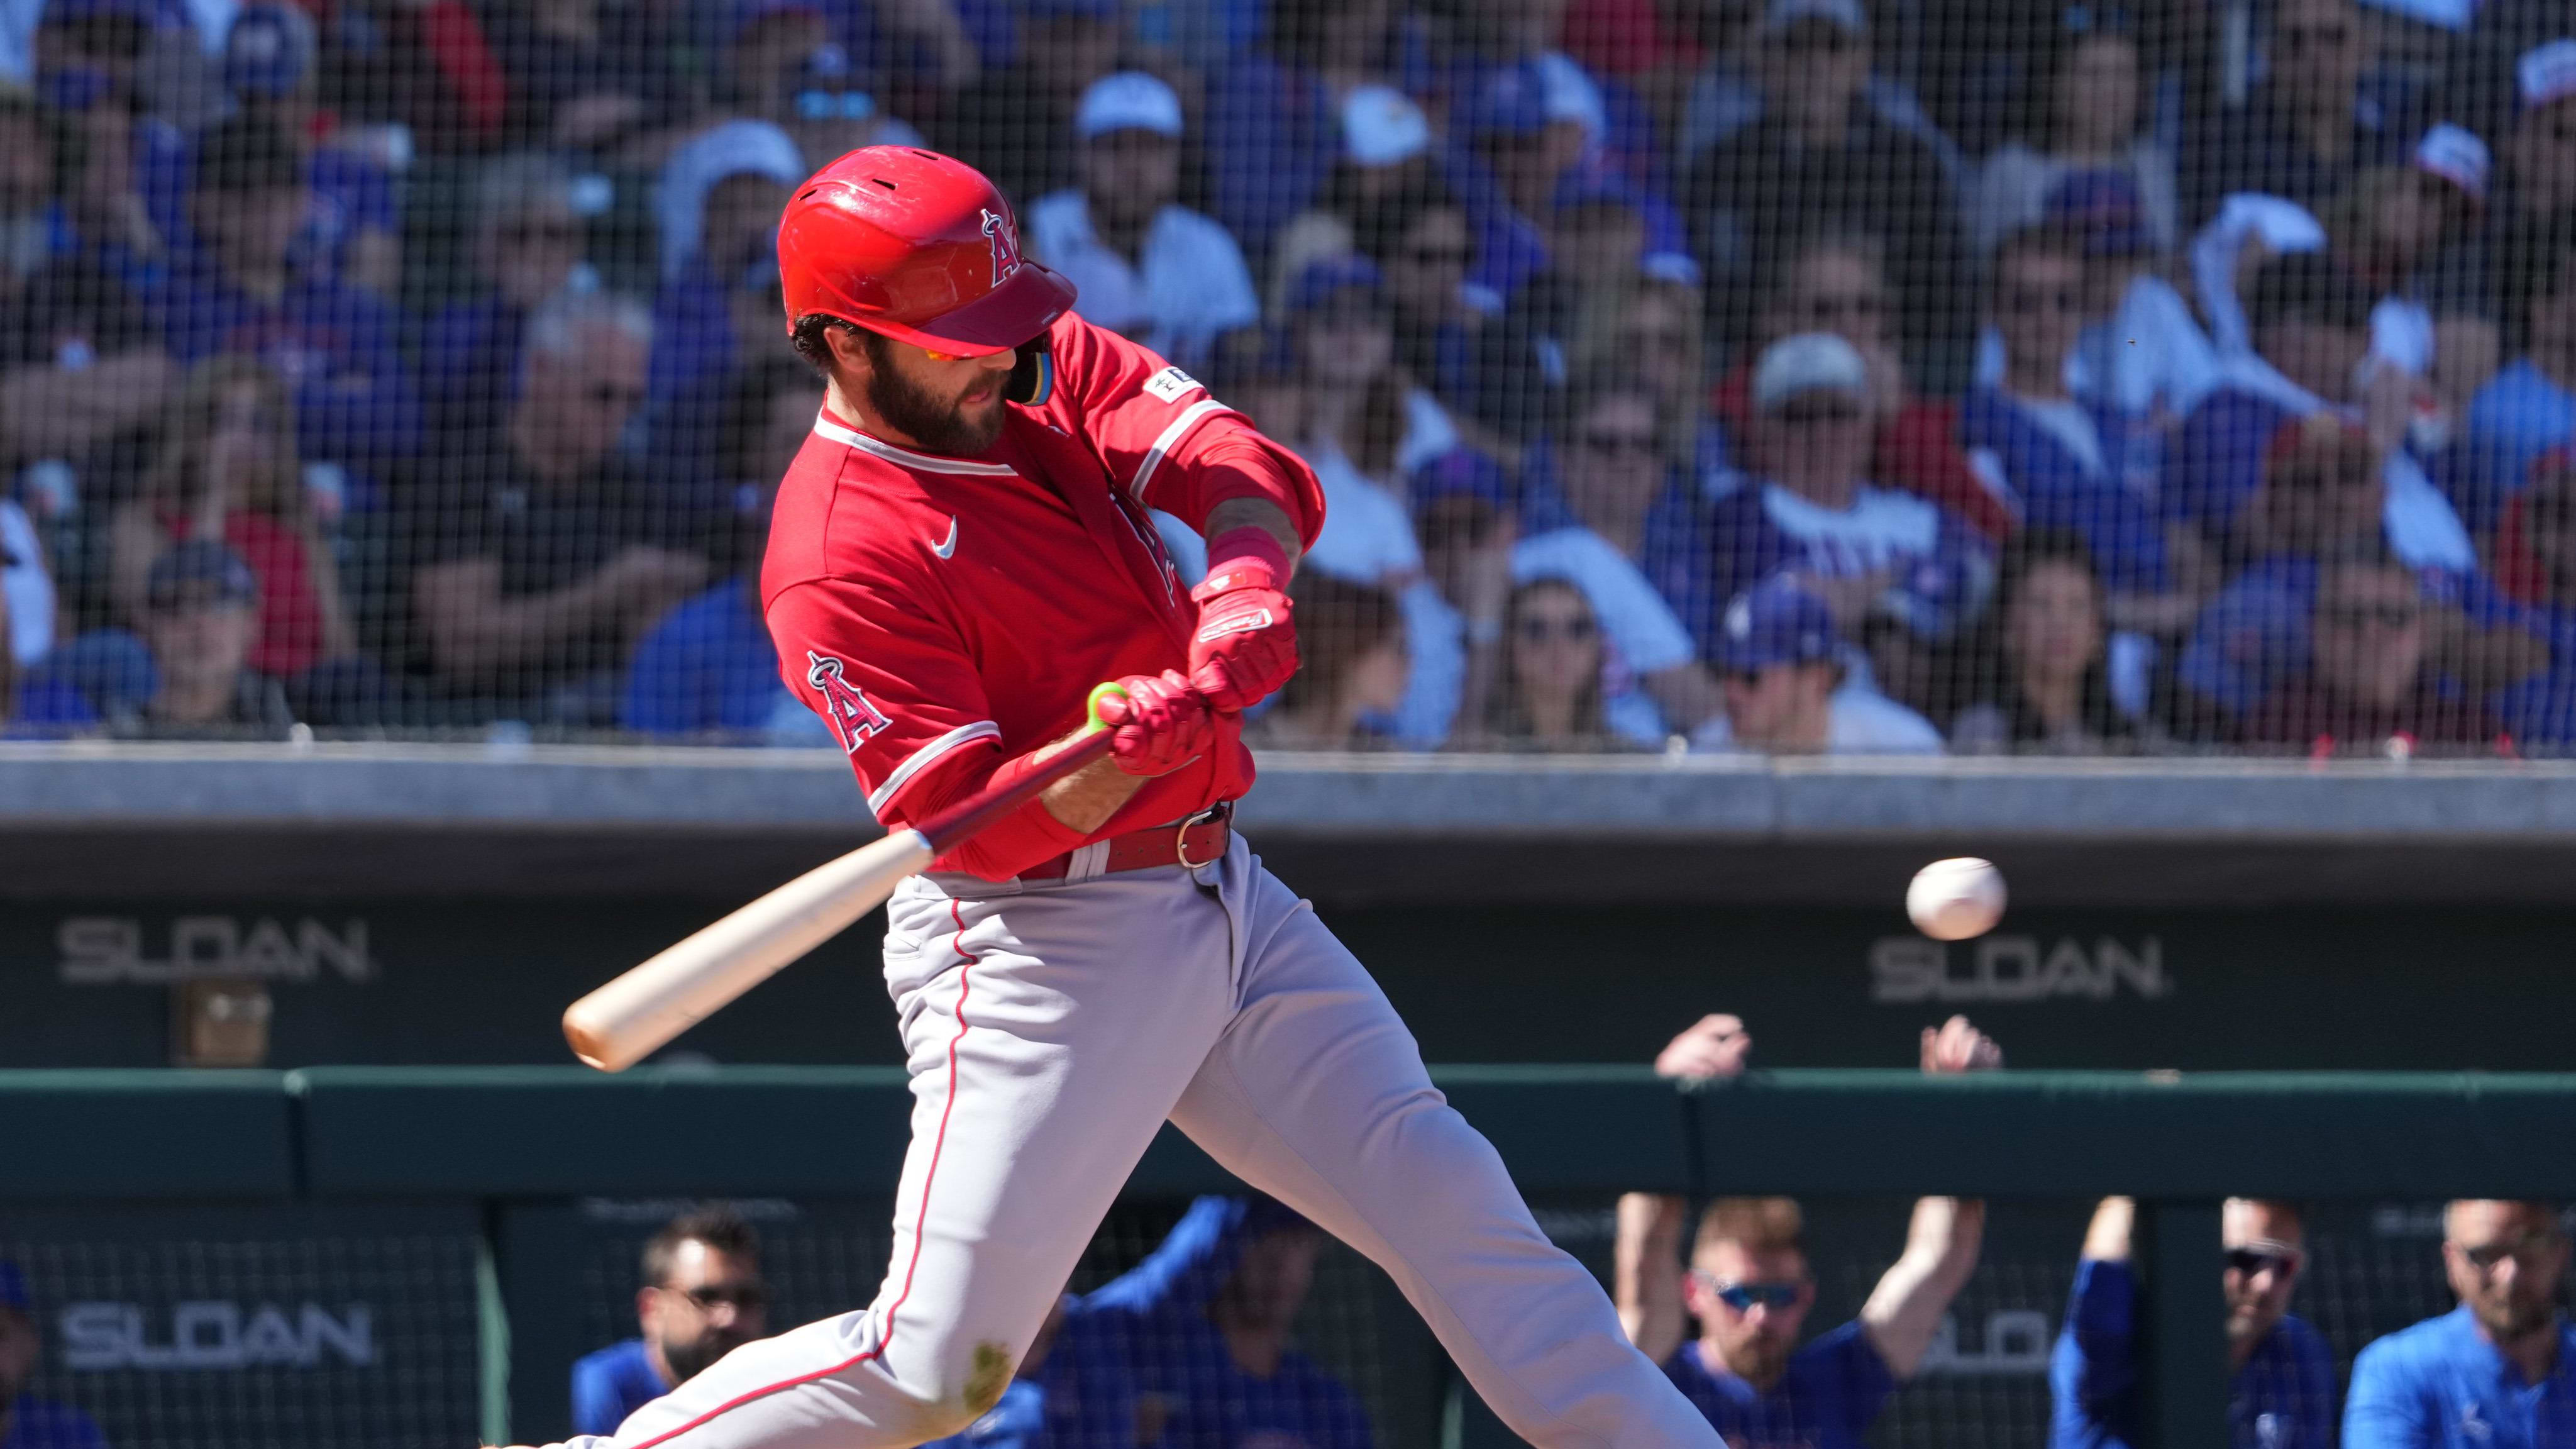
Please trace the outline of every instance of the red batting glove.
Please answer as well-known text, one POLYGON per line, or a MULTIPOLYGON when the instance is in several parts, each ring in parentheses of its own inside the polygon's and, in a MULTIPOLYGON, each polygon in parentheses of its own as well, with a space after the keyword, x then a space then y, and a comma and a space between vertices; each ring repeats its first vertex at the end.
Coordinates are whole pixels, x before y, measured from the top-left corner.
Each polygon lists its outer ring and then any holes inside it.
POLYGON ((1095 706, 1101 722, 1114 732, 1111 757, 1121 772, 1148 778, 1170 773, 1207 752, 1216 737, 1215 722, 1206 703, 1177 672, 1167 670, 1160 676, 1134 675, 1116 681, 1123 693, 1103 692, 1095 706))
POLYGON ((1190 594, 1201 606, 1189 656, 1189 684, 1204 697, 1210 710, 1236 714, 1274 693, 1297 671, 1298 656, 1290 602, 1284 591, 1288 569, 1284 551, 1266 529, 1248 525, 1228 532, 1211 542, 1209 574, 1190 594))

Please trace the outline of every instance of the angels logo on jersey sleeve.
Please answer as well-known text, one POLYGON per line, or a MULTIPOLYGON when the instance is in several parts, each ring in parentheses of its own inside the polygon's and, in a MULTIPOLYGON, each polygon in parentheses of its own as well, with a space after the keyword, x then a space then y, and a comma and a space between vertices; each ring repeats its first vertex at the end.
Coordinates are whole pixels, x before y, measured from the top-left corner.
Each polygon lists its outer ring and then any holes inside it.
POLYGON ((859 689, 844 678, 845 665, 841 659, 809 651, 808 684, 823 697, 820 712, 846 753, 853 753, 867 740, 893 724, 859 689))
POLYGON ((988 208, 981 211, 981 230, 990 243, 993 268, 993 282, 997 285, 1020 269, 1022 262, 1016 229, 1007 216, 988 208))

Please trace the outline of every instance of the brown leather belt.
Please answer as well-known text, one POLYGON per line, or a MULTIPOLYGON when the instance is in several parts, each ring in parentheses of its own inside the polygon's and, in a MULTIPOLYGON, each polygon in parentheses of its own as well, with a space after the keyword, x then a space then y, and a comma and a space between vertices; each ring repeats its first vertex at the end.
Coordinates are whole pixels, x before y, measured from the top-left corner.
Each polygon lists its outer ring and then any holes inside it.
MULTIPOLYGON (((1221 801, 1184 819, 1115 836, 1097 844, 1107 845, 1106 858, 1099 870, 1102 874, 1178 865, 1191 868, 1207 865, 1222 856, 1229 846, 1231 801, 1221 801)), ((1018 873, 1022 881, 1063 879, 1071 872, 1072 851, 1041 862, 1018 873)))

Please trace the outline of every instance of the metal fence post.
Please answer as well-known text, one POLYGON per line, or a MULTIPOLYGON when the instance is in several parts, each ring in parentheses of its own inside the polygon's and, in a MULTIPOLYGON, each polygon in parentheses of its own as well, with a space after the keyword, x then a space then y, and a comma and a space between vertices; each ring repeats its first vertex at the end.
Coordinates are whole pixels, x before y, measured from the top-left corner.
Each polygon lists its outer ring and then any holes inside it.
POLYGON ((2229 1389, 2225 1340, 2226 1309, 2221 1282, 2224 1268, 2219 1207, 2214 1202, 2141 1199, 2137 1209, 2136 1246, 2145 1271, 2140 1309, 2145 1449, 2208 1449, 2228 1443, 2227 1401, 2229 1389))

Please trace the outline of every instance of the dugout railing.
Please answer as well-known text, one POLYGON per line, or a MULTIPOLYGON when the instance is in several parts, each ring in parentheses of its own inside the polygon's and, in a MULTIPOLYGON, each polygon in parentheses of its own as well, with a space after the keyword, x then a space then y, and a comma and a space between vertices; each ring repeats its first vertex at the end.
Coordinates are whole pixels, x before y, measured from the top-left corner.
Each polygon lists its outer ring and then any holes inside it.
MULTIPOLYGON (((864 1282, 867 1263, 828 1263, 834 1223, 879 1222, 900 1161, 909 1099, 898 1071, 860 1068, 651 1068, 613 1078, 569 1068, 320 1068, 286 1072, 0 1071, 0 1254, 24 1257, 50 1343, 40 1387, 69 1387, 155 1428, 125 1442, 430 1443, 561 1435, 570 1358, 616 1327, 600 1264, 631 1250, 665 1203, 704 1197, 832 1201, 798 1250, 817 1281, 864 1282)), ((1533 1202, 1602 1201, 1623 1190, 1895 1198, 1930 1192, 2071 1202, 2119 1192, 2140 1198, 2141 1340, 2158 1449, 2226 1442, 2218 1199, 2228 1193, 2423 1205, 2456 1195, 2576 1198, 2576 1075, 2014 1072, 1949 1080, 1891 1071, 1778 1071, 1684 1089, 1631 1068, 1449 1067, 1434 1074, 1453 1102, 1494 1140, 1533 1202)), ((1383 1443, 1469 1442, 1445 1363, 1377 1280, 1377 1321, 1395 1324, 1367 1349, 1383 1443)), ((1129 1183, 1130 1199, 1168 1201, 1231 1181, 1168 1129, 1129 1183)))

